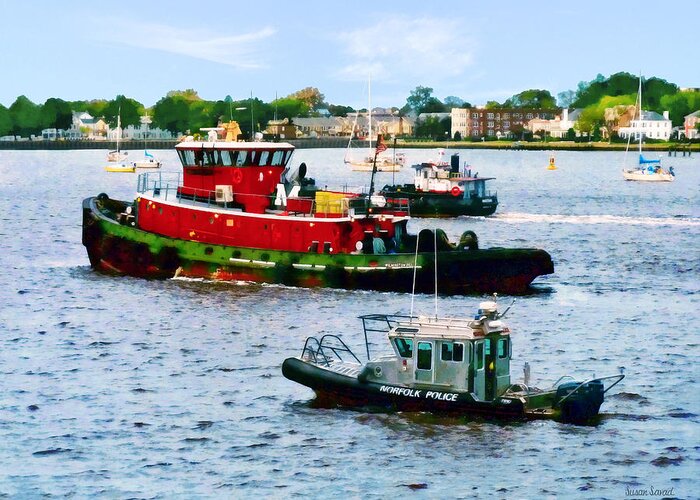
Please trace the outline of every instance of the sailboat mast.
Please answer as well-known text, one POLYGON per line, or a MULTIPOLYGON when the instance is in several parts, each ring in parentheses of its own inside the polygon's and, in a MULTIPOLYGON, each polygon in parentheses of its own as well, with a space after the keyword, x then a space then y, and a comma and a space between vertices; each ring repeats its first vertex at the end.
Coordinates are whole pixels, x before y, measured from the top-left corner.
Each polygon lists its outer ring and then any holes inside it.
POLYGON ((368 80, 368 106, 369 128, 369 154, 371 157, 372 151, 372 117, 371 94, 371 75, 369 75, 368 80))
POLYGON ((642 77, 640 73, 639 83, 638 94, 639 105, 638 106, 639 113, 638 122, 639 135, 638 148, 640 156, 641 158, 642 149, 643 133, 641 129, 642 113, 642 77))

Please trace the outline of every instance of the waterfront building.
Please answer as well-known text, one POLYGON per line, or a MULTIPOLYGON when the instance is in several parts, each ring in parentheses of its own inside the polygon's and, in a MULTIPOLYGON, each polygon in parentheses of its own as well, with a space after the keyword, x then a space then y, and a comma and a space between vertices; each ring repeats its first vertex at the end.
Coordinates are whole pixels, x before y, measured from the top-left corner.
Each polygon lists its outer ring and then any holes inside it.
POLYGON ((625 127, 619 127, 618 134, 621 138, 627 138, 631 136, 636 140, 643 138, 665 140, 669 140, 672 130, 672 125, 668 111, 664 111, 662 115, 652 111, 641 111, 641 117, 637 117, 631 121, 629 126, 625 127))
POLYGON ((556 115, 553 119, 539 118, 533 118, 527 123, 526 128, 534 133, 543 132, 550 137, 562 139, 566 137, 569 130, 573 128, 582 110, 580 109, 573 109, 570 113, 568 109, 563 109, 560 115, 556 115))
POLYGON ((526 130, 529 122, 534 119, 550 120, 554 118, 555 112, 551 110, 547 110, 531 108, 489 108, 477 107, 475 108, 453 108, 451 113, 452 119, 452 126, 451 133, 453 138, 458 131, 462 138, 476 138, 483 137, 506 138, 516 137, 526 130))
POLYGON ((700 123, 700 109, 684 117, 683 132, 687 139, 700 139, 700 132, 697 128, 698 123, 700 123))

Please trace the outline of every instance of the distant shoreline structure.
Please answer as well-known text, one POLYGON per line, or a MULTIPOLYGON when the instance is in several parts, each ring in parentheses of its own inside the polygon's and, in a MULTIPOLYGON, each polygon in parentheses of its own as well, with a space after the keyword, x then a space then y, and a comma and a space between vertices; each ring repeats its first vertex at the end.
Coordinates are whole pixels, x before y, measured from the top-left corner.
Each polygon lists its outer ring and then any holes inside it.
MULTIPOLYGON (((455 149, 530 150, 534 151, 553 150, 586 151, 624 151, 627 143, 587 142, 559 141, 553 142, 487 141, 482 142, 460 141, 419 141, 398 139, 395 147, 402 149, 430 149, 434 148, 455 149)), ((77 140, 65 140, 61 141, 0 141, 0 150, 83 150, 90 149, 111 150, 116 149, 116 142, 112 141, 77 140)), ((339 148, 347 148, 347 137, 334 137, 332 138, 317 138, 281 140, 293 145, 298 149, 339 148)), ((644 151, 657 151, 673 153, 681 153, 700 152, 700 143, 653 143, 644 145, 644 151)), ((174 140, 149 140, 147 149, 158 150, 171 150, 180 141, 174 140)), ((121 141, 121 150, 140 150, 144 148, 144 141, 128 141, 121 141)), ((393 141, 389 141, 390 150, 393 145, 393 141)))

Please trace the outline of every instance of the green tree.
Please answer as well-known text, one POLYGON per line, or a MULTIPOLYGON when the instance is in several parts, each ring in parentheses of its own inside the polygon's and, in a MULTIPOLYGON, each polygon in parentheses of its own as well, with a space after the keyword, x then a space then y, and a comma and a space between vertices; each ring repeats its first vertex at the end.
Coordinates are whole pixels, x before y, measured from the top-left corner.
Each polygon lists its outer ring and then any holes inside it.
POLYGON ((285 118, 291 119, 295 117, 307 117, 311 109, 307 102, 300 99, 289 97, 277 99, 271 103, 271 107, 276 111, 277 118, 281 120, 285 118))
POLYGON ((497 109, 502 108, 505 106, 500 103, 492 100, 493 101, 487 101, 485 105, 485 108, 488 109, 497 109))
POLYGON ((337 105, 328 105, 328 109, 332 116, 347 116, 355 113, 355 109, 349 106, 337 105))
POLYGON ((422 112, 427 113, 441 113, 450 111, 440 100, 434 97, 430 97, 424 106, 422 112))
POLYGON ((102 99, 97 100, 83 101, 76 101, 68 102, 72 110, 78 112, 87 112, 92 116, 98 118, 105 116, 105 110, 109 103, 109 101, 102 99))
POLYGON ((22 95, 17 98, 14 103, 10 106, 9 111, 13 126, 12 134, 27 137, 32 134, 38 134, 41 130, 41 111, 39 106, 31 101, 26 96, 22 95))
POLYGON ((414 136, 421 138, 428 138, 434 140, 444 140, 449 137, 449 135, 451 128, 451 118, 440 119, 432 116, 429 116, 424 119, 417 120, 414 129, 414 136))
POLYGON ((9 110, 0 103, 0 136, 9 135, 13 128, 12 121, 9 110))
POLYGON ((104 119, 113 127, 117 127, 117 117, 120 116, 121 126, 126 127, 132 124, 136 126, 140 124, 140 117, 145 113, 145 109, 143 105, 134 99, 128 98, 122 95, 118 95, 114 100, 108 102, 104 110, 104 119))
POLYGON ((433 101, 430 100, 435 99, 432 95, 433 89, 434 88, 419 86, 412 91, 407 99, 407 106, 417 114, 424 113, 427 105, 433 101))
POLYGON ((529 89, 513 96, 504 102, 504 107, 509 108, 524 108, 547 109, 557 109, 556 101, 549 91, 537 89, 529 89))
POLYGON ((604 116, 600 114, 598 106, 594 104, 583 109, 579 116, 579 117, 575 124, 575 129, 579 132, 591 138, 594 134, 604 123, 604 116))
POLYGON ((683 124, 685 116, 699 109, 700 109, 700 92, 696 91, 683 91, 675 94, 662 96, 660 100, 660 109, 669 111, 669 116, 674 126, 679 126, 683 124))
POLYGON ((57 98, 48 98, 41 109, 41 125, 42 129, 49 128, 66 129, 70 128, 72 121, 72 111, 69 103, 57 98))
POLYGON ((575 99, 576 93, 570 89, 566 91, 560 92, 557 96, 557 104, 562 108, 569 108, 575 99))
POLYGON ((180 133, 184 133, 190 130, 189 111, 188 101, 183 96, 166 96, 158 101, 153 108, 153 124, 161 129, 168 130, 175 134, 180 133))
POLYGON ((454 96, 449 96, 444 99, 444 105, 448 108, 472 108, 471 104, 458 97, 454 96))

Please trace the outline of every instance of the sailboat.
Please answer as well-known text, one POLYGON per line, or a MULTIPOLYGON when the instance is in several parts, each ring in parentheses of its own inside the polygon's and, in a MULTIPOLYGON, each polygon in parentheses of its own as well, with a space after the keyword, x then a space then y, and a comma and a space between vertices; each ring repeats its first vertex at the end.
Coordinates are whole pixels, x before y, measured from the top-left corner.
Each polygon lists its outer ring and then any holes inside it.
POLYGON ((150 123, 150 118, 147 114, 145 117, 142 117, 142 121, 146 126, 146 133, 144 139, 144 158, 137 161, 131 163, 135 168, 144 169, 157 169, 161 167, 161 162, 157 159, 147 149, 148 124, 150 123))
MULTIPOLYGON (((625 161, 629 150, 633 129, 637 129, 639 161, 637 168, 627 169, 623 168, 622 174, 624 179, 628 181, 669 182, 674 181, 675 175, 672 166, 667 170, 662 168, 660 159, 648 159, 643 156, 642 151, 642 146, 644 135, 638 124, 638 127, 630 127, 625 155, 625 161)), ((638 94, 635 106, 636 106, 635 115, 640 122, 643 118, 642 103, 642 80, 640 75, 638 94)))
POLYGON ((120 140, 122 132, 120 118, 120 109, 119 111, 117 121, 117 150, 108 152, 108 161, 113 162, 104 167, 107 172, 124 172, 128 173, 135 172, 135 167, 133 164, 129 164, 124 161, 126 157, 127 153, 121 153, 119 148, 120 140), (119 158, 114 160, 109 159, 111 154, 115 152, 114 158, 119 158))
POLYGON ((120 117, 120 109, 119 107, 117 126, 119 132, 117 136, 116 145, 116 150, 109 151, 107 157, 107 162, 121 162, 125 161, 128 154, 127 152, 121 152, 120 147, 121 130, 120 117))
POLYGON ((372 126, 371 89, 371 80, 368 80, 368 136, 367 134, 368 148, 364 157, 360 159, 353 158, 351 151, 353 140, 356 132, 357 122, 359 113, 355 112, 355 119, 346 151, 344 163, 350 166, 353 171, 358 171, 371 172, 375 166, 376 161, 376 171, 397 172, 401 169, 405 162, 405 155, 393 153, 393 155, 385 154, 376 155, 376 160, 372 144, 372 139, 373 135, 372 126))

